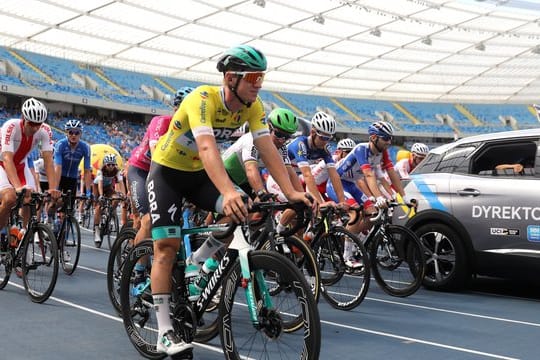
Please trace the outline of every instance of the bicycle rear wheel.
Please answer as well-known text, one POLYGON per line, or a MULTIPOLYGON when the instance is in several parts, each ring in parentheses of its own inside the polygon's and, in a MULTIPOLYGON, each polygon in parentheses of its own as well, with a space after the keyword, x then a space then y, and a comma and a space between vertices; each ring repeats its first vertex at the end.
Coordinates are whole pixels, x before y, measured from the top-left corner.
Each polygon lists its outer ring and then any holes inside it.
POLYGON ((58 240, 63 243, 59 243, 59 258, 62 268, 67 275, 72 275, 77 267, 80 255, 81 247, 81 238, 80 227, 74 216, 70 215, 65 220, 66 224, 63 233, 60 235, 58 240))
POLYGON ((4 244, 7 248, 4 252, 4 248, 0 253, 0 290, 4 288, 7 284, 9 280, 13 267, 13 262, 14 254, 12 250, 8 248, 8 243, 4 244))
POLYGON ((51 229, 45 224, 38 223, 29 230, 25 236, 24 241, 22 264, 23 280, 24 286, 32 301, 38 303, 42 303, 47 300, 54 290, 57 278, 59 265, 58 260, 58 249, 56 239, 51 229))
POLYGON ((425 273, 425 262, 424 249, 422 244, 414 232, 404 226, 396 225, 388 225, 380 230, 370 248, 370 257, 372 264, 373 275, 377 282, 386 293, 393 296, 402 297, 410 296, 418 290, 422 283, 425 273))
POLYGON ((227 275, 223 287, 222 301, 219 310, 220 332, 221 342, 226 359, 255 358, 287 358, 318 359, 320 350, 320 323, 317 305, 304 276, 296 266, 284 257, 276 252, 263 251, 252 251, 249 256, 250 269, 252 276, 249 280, 253 282, 259 325, 255 326, 251 321, 248 310, 242 305, 246 303, 246 292, 242 286, 244 282, 239 260, 227 275), (302 331, 291 333, 284 332, 284 323, 295 318, 297 314, 302 314, 302 331), (270 288, 276 282, 284 289, 288 287, 289 291, 282 291, 270 297, 272 306, 267 308, 264 300, 267 294, 261 292, 262 287, 270 288), (265 277, 265 287, 257 283, 257 276, 252 275, 261 272, 265 277))
MULTIPOLYGON (((158 334, 158 328, 149 281, 151 267, 149 264, 147 270, 148 281, 147 286, 139 287, 137 292, 132 292, 135 264, 143 257, 149 257, 153 256, 153 244, 152 240, 145 240, 140 243, 129 252, 124 264, 120 284, 120 296, 121 312, 124 326, 130 340, 138 352, 145 357, 149 359, 162 359, 167 355, 156 351, 156 346, 158 334)), ((208 313, 204 313, 204 321, 199 321, 195 335, 195 341, 202 342, 208 341, 218 334, 218 311, 208 313)), ((177 314, 172 314, 173 324, 178 321, 177 314)))
POLYGON ((126 227, 115 241, 109 255, 107 267, 107 286, 109 298, 113 307, 119 316, 122 316, 120 300, 120 283, 124 264, 130 251, 133 246, 133 242, 137 233, 135 229, 126 227))
POLYGON ((341 227, 335 227, 330 233, 325 233, 317 239, 312 245, 320 268, 321 278, 321 286, 323 296, 332 307, 341 310, 351 310, 358 306, 363 300, 368 292, 370 281, 370 273, 369 258, 366 250, 359 238, 350 232, 341 227), (343 257, 344 249, 344 245, 347 240, 353 246, 352 254, 358 266, 357 268, 348 267, 343 257))

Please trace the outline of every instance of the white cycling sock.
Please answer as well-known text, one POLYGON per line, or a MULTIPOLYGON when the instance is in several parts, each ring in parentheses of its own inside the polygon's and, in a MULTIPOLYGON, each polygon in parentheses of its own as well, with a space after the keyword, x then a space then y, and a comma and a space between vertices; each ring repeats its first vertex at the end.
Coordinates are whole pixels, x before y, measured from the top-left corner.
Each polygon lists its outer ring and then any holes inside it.
POLYGON ((158 326, 158 334, 161 335, 168 331, 173 329, 172 322, 169 314, 170 300, 170 294, 154 294, 153 297, 154 309, 155 309, 158 326))
POLYGON ((221 241, 215 239, 213 235, 210 235, 200 247, 196 251, 192 253, 191 258, 195 264, 203 263, 203 262, 225 246, 221 241))

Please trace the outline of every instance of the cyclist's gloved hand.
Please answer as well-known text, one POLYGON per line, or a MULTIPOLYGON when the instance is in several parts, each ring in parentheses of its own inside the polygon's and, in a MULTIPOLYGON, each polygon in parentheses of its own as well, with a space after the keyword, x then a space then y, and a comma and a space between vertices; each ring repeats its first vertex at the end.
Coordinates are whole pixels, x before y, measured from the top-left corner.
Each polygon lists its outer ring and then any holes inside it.
POLYGON ((384 196, 380 196, 376 198, 376 202, 375 203, 376 207, 381 208, 385 208, 387 205, 387 200, 384 196))
POLYGON ((98 199, 99 202, 103 202, 104 198, 103 194, 102 196, 101 194, 98 199))

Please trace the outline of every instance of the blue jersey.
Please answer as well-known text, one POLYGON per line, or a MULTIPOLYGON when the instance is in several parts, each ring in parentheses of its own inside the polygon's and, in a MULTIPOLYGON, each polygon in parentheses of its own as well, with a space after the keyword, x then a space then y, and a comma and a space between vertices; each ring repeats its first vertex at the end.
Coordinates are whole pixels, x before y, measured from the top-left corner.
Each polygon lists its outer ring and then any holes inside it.
POLYGON ((360 143, 355 146, 349 154, 338 163, 336 169, 342 180, 354 182, 363 178, 363 169, 371 169, 375 174, 378 179, 384 177, 383 171, 394 167, 391 161, 387 150, 377 154, 373 153, 370 148, 368 143, 360 143))
POLYGON ((55 144, 54 161, 55 165, 61 165, 61 176, 71 178, 79 178, 78 168, 81 161, 84 157, 84 169, 91 170, 91 165, 90 161, 91 153, 90 147, 85 141, 80 141, 73 150, 71 147, 66 137, 55 144))
POLYGON ((302 167, 317 163, 323 159, 328 167, 334 167, 335 165, 327 144, 324 149, 310 148, 307 136, 299 136, 287 145, 288 155, 293 166, 302 167))

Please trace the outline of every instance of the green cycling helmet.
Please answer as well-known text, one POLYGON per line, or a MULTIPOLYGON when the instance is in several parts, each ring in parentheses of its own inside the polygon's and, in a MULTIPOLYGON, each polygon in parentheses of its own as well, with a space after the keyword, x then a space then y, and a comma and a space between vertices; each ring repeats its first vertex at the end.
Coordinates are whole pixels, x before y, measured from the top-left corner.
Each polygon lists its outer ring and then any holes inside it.
POLYGON ((269 123, 270 121, 271 126, 287 133, 292 134, 296 132, 298 126, 297 119, 293 112, 287 109, 281 108, 277 108, 272 110, 268 117, 269 123))
POLYGON ((217 66, 218 71, 222 72, 231 71, 266 71, 267 67, 267 61, 265 56, 260 51, 253 47, 248 45, 239 45, 226 50, 222 55, 218 61, 217 66))

